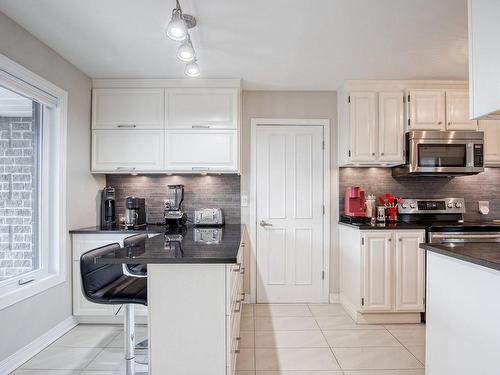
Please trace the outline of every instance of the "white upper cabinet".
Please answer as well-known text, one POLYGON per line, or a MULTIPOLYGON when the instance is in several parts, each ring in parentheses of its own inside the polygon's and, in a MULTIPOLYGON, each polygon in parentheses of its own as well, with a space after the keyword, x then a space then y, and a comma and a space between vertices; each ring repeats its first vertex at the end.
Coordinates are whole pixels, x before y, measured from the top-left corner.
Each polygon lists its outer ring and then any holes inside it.
POLYGON ((162 170, 164 166, 164 130, 94 130, 92 133, 92 172, 124 173, 153 172, 162 170))
POLYGON ((408 92, 409 104, 409 130, 445 130, 445 90, 412 90, 408 92))
POLYGON ((404 111, 404 92, 401 91, 397 92, 380 92, 378 96, 378 160, 382 162, 391 163, 403 163, 404 159, 403 150, 403 140, 402 136, 405 128, 404 123, 405 116, 404 111))
POLYGON ((92 129, 164 129, 164 89, 126 89, 118 88, 116 89, 94 89, 92 93, 92 129))
POLYGON ((500 120, 479 120, 479 130, 484 132, 485 151, 484 152, 485 166, 500 166, 500 120))
POLYGON ((500 1, 496 0, 468 0, 469 20, 469 25, 468 29, 469 33, 469 75, 471 95, 470 100, 471 117, 475 119, 484 119, 491 118, 500 119, 500 50, 498 47, 498 37, 500 34, 500 23, 498 19, 500 12, 500 1))
POLYGON ((477 130, 477 121, 473 120, 470 120, 469 113, 469 94, 468 90, 446 90, 446 130, 477 130))
POLYGON ((234 173, 238 171, 238 133, 234 130, 205 130, 170 130, 166 131, 166 145, 165 168, 170 171, 197 172, 232 172, 234 173))
POLYGON ((166 108, 166 126, 170 129, 237 129, 238 125, 239 101, 238 89, 227 88, 216 88, 192 89, 188 88, 186 89, 167 89, 165 94, 166 108))
POLYGON ((419 248, 419 244, 425 242, 424 233, 420 231, 394 231, 395 243, 395 255, 394 259, 395 273, 395 296, 394 307, 396 311, 424 311, 425 279, 425 259, 424 250, 419 248))
POLYGON ((376 147, 377 115, 377 93, 373 92, 352 92, 348 100, 350 104, 349 108, 351 140, 350 160, 354 162, 364 162, 374 160, 376 153, 376 147))

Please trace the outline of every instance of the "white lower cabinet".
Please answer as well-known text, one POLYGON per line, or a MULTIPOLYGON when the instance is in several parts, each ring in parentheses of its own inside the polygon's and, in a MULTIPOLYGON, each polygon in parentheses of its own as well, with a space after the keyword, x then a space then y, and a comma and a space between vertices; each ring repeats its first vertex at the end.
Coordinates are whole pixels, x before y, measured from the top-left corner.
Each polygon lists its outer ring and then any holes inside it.
POLYGON ((360 231, 359 229, 341 225, 339 230, 340 242, 340 299, 345 308, 358 323, 411 323, 420 321, 420 312, 425 310, 424 296, 425 278, 425 251, 419 248, 419 244, 425 242, 425 230, 372 230, 360 231))
POLYGON ((235 130, 168 130, 166 133, 166 143, 165 168, 170 171, 194 172, 199 171, 203 171, 230 172, 234 173, 238 171, 238 132, 235 130))
MULTIPOLYGON (((108 323, 113 321, 108 318, 123 315, 123 309, 121 305, 114 305, 98 304, 88 301, 83 295, 81 282, 80 259, 81 255, 90 250, 113 243, 123 244, 124 239, 135 234, 133 233, 119 233, 115 234, 105 233, 91 233, 87 234, 72 234, 72 267, 73 271, 72 275, 73 293, 73 314, 78 320, 83 322, 88 321, 95 323, 108 323)), ((135 310, 137 316, 147 316, 147 307, 140 305, 136 305, 135 310)), ((124 320, 120 317, 119 321, 124 320)))
POLYGON ((92 172, 124 173, 128 173, 152 171, 153 172, 162 170, 164 165, 164 130, 94 130, 92 133, 92 172))

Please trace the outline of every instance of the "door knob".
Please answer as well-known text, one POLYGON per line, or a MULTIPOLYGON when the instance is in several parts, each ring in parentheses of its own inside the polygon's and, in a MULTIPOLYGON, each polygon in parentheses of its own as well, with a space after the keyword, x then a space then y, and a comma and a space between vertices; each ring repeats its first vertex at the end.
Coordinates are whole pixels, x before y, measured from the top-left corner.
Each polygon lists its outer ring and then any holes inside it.
POLYGON ((261 220, 259 224, 260 224, 261 227, 273 226, 272 225, 271 223, 268 223, 263 220, 261 220))

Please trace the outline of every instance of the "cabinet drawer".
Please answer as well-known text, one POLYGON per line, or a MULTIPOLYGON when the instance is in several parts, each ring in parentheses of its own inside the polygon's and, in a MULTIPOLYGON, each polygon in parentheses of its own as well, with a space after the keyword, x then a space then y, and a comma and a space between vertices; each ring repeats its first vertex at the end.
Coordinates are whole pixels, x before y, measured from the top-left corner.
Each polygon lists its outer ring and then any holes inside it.
POLYGON ((164 125, 164 103, 163 99, 164 89, 94 89, 92 96, 92 125, 93 129, 163 129, 164 125))
POLYGON ((200 88, 196 89, 174 89, 166 90, 166 128, 171 129, 237 129, 238 121, 239 94, 239 89, 223 88, 209 88, 203 89, 200 88))
POLYGON ((210 130, 168 130, 166 134, 165 168, 172 171, 184 171, 186 172, 207 171, 236 172, 238 168, 238 131, 210 130))
POLYGON ((163 169, 164 150, 164 130, 94 130, 92 140, 92 172, 99 172, 124 173, 129 173, 145 171, 154 171, 163 169))

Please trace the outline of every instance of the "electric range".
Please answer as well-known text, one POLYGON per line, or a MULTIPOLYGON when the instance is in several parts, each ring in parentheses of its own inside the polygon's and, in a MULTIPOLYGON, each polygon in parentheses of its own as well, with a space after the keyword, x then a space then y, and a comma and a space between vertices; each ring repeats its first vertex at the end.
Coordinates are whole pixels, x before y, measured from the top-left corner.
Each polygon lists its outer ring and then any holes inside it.
POLYGON ((398 213, 401 221, 409 223, 418 223, 426 225, 427 239, 427 243, 452 243, 475 242, 500 242, 500 224, 496 224, 491 222, 472 222, 464 221, 465 207, 465 202, 464 198, 442 198, 420 199, 404 198, 398 207, 398 213))

